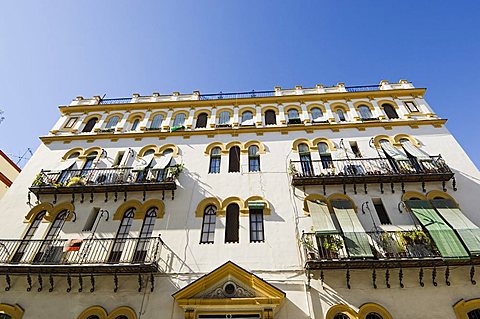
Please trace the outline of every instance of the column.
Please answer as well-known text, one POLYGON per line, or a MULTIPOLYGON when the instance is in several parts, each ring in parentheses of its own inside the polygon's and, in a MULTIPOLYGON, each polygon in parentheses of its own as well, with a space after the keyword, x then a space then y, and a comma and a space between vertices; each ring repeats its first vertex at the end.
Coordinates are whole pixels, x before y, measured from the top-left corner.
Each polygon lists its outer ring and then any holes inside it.
POLYGON ((188 119, 186 119, 186 129, 191 129, 193 124, 194 114, 194 109, 195 108, 191 107, 189 113, 188 119))
POLYGON ((56 134, 60 130, 62 126, 65 122, 68 117, 67 115, 62 115, 57 121, 53 127, 50 131, 51 134, 56 134))
POLYGON ((262 119, 262 115, 261 108, 260 104, 256 104, 255 108, 256 110, 256 126, 262 126, 263 123, 262 119))
POLYGON ((164 130, 169 130, 170 126, 170 124, 172 121, 173 109, 170 108, 167 113, 167 115, 165 119, 162 124, 163 124, 162 127, 164 130))
POLYGON ((410 118, 409 112, 406 108, 403 102, 397 97, 393 97, 393 99, 394 103, 398 106, 397 111, 398 114, 401 119, 403 117, 410 118))
POLYGON ((306 104, 303 102, 302 101, 300 105, 301 107, 302 112, 301 117, 301 119, 304 124, 309 123, 311 122, 307 109, 306 104))
POLYGON ((105 120, 108 115, 108 113, 104 112, 99 120, 95 125, 93 129, 94 132, 99 132, 105 121, 105 120))
POLYGON ((387 117, 383 109, 383 108, 380 107, 375 99, 371 99, 370 101, 374 108, 375 112, 374 116, 381 120, 383 120, 387 118, 387 117))
POLYGON ((130 113, 130 111, 126 111, 124 114, 124 115, 117 125, 115 129, 115 131, 120 132, 124 131, 127 121, 127 119, 130 113))
POLYGON ((284 108, 283 104, 279 103, 278 106, 279 113, 278 117, 277 121, 278 119, 279 124, 286 124, 285 114, 284 112, 284 108))
POLYGON ((335 122, 335 118, 332 112, 332 110, 329 102, 324 102, 324 105, 326 113, 327 120, 330 122, 335 122))
POLYGON ((360 119, 360 117, 356 110, 354 105, 352 101, 351 100, 347 100, 347 103, 349 110, 350 119, 355 121, 359 121, 360 119))
POLYGON ((209 126, 211 127, 209 128, 215 128, 216 124, 216 116, 217 110, 216 106, 212 106, 211 111, 210 122, 209 126))
POLYGON ((141 131, 145 131, 147 127, 148 123, 148 122, 150 119, 152 111, 149 108, 145 114, 145 115, 144 119, 140 122, 140 129, 141 131))
POLYGON ((239 123, 239 109, 238 105, 235 105, 233 111, 233 127, 238 127, 239 123))

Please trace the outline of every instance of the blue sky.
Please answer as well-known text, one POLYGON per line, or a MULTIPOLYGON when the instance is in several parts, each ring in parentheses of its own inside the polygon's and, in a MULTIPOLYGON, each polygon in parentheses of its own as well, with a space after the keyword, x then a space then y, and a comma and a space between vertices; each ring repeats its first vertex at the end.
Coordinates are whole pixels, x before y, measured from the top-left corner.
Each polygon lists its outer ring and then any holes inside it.
POLYGON ((384 79, 392 81, 408 79, 418 87, 428 87, 426 99, 439 115, 449 119, 448 127, 476 164, 480 167, 480 149, 477 137, 479 132, 480 38, 479 2, 472 1, 208 1, 4 1, 0 3, 0 105, 6 119, 0 124, 0 148, 9 154, 22 155, 29 146, 33 151, 39 144, 38 136, 46 134, 58 117, 57 105, 67 104, 76 96, 105 95, 109 97, 129 96, 133 93, 150 94, 155 91, 162 93, 199 91, 206 92, 271 89, 275 86, 292 87, 296 85, 313 86, 318 83, 330 85, 345 81, 349 85, 375 84, 384 79))

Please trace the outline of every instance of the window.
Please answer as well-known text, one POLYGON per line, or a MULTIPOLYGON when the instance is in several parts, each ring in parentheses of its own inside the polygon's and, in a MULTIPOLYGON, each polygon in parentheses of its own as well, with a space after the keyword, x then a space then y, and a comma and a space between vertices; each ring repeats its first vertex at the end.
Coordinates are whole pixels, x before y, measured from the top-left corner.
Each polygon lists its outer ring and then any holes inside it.
POLYGON ((132 225, 134 216, 135 208, 131 208, 126 211, 123 217, 115 238, 111 252, 108 261, 115 263, 120 261, 129 233, 129 231, 132 225))
POLYGON ((91 153, 87 155, 85 163, 83 167, 82 168, 81 175, 84 176, 88 173, 88 170, 92 167, 95 160, 98 154, 97 152, 91 152, 91 153))
POLYGON ((135 119, 133 122, 131 129, 131 131, 136 131, 139 124, 140 123, 140 119, 135 119))
POLYGON ((201 236, 200 243, 214 243, 215 224, 216 222, 216 207, 212 205, 209 206, 205 208, 202 226, 202 231, 201 236))
POLYGON ((157 130, 161 129, 161 127, 163 120, 163 116, 162 114, 158 114, 153 117, 153 118, 149 128, 151 130, 157 130))
POLYGON ((33 237, 35 233, 39 226, 39 225, 46 213, 46 211, 41 211, 43 212, 38 213, 33 221, 30 225, 18 248, 13 257, 11 261, 12 263, 16 263, 21 261, 26 249, 29 244, 29 242, 33 237))
POLYGON ((72 128, 76 123, 78 119, 78 117, 72 117, 68 119, 64 127, 67 128, 72 128))
POLYGON ((180 127, 184 125, 186 116, 182 113, 180 113, 176 115, 174 120, 173 127, 180 127))
POLYGON ((110 118, 109 119, 105 127, 107 129, 111 129, 115 127, 118 123, 119 122, 119 118, 118 116, 114 116, 110 118))
POLYGON ((376 211, 380 221, 382 225, 387 225, 392 224, 388 215, 381 199, 382 198, 373 198, 372 201, 374 205, 376 211))
POLYGON ((265 124, 268 125, 276 125, 276 115, 275 111, 271 110, 267 110, 265 113, 265 124))
POLYGON ((11 316, 7 314, 1 313, 0 315, 0 319, 12 319, 12 318, 11 316))
POLYGON ((312 108, 311 111, 312 120, 313 122, 317 122, 320 121, 323 116, 323 113, 321 109, 319 108, 312 108))
POLYGON ((409 112, 419 112, 419 110, 415 103, 411 101, 408 101, 404 102, 404 103, 409 112))
POLYGON ((342 122, 346 121, 345 115, 343 110, 341 109, 337 109, 336 113, 338 117, 338 119, 341 123, 342 122))
POLYGON ((239 241, 239 206, 234 203, 227 206, 226 215, 225 241, 227 243, 238 243, 239 241))
POLYGON ((94 207, 91 212, 88 218, 82 231, 91 231, 97 219, 100 209, 101 208, 95 207, 94 207))
POLYGON ((350 141, 349 143, 352 151, 355 155, 356 158, 362 158, 362 155, 359 149, 358 145, 356 141, 350 141))
POLYGON ((368 106, 362 105, 358 107, 359 113, 362 120, 368 120, 373 118, 371 111, 368 106))
POLYGON ((248 148, 249 166, 249 172, 256 172, 260 171, 260 159, 259 150, 258 146, 254 145, 253 145, 248 148))
POLYGON ((90 315, 90 316, 86 318, 88 319, 100 319, 99 316, 95 315, 90 315))
POLYGON ((320 158, 322 163, 322 167, 325 169, 333 167, 332 157, 329 151, 329 147, 327 143, 323 142, 321 142, 317 144, 317 145, 319 152, 320 158))
POLYGON ((219 120, 219 125, 222 126, 226 126, 230 125, 230 113, 227 111, 223 111, 220 113, 219 120))
POLYGON ((384 110, 385 113, 389 119, 398 119, 399 117, 395 109, 392 105, 388 104, 383 104, 382 106, 384 110))
POLYGON ((118 152, 113 164, 114 167, 120 166, 121 163, 125 154, 125 152, 124 151, 120 151, 118 152))
POLYGON ((130 319, 126 316, 124 315, 120 315, 115 318, 116 319, 130 319))
POLYGON ((308 145, 307 145, 303 143, 298 145, 298 151, 300 156, 300 160, 303 174, 305 176, 309 176, 313 175, 313 169, 310 152, 308 145))
POLYGON ((365 319, 383 319, 383 317, 377 313, 373 312, 370 312, 370 313, 366 315, 365 319))
POLYGON ((475 309, 467 313, 468 317, 468 319, 480 319, 480 309, 475 309))
POLYGON ((211 150, 210 158, 210 162, 209 173, 220 173, 221 154, 221 150, 220 147, 216 147, 211 150))
POLYGON ((153 230, 157 216, 157 207, 151 207, 147 212, 144 219, 140 232, 133 260, 136 262, 144 262, 147 255, 147 251, 149 247, 148 245, 150 241, 149 240, 153 232, 153 230))
POLYGON ((264 240, 264 232, 263 213, 263 209, 251 209, 249 210, 250 222, 250 242, 263 242, 264 240))
POLYGON ((234 146, 230 148, 229 155, 229 172, 240 172, 240 149, 238 146, 234 146))
POLYGON ((196 124, 196 128, 205 128, 207 127, 208 115, 207 113, 200 113, 197 118, 196 124))
POLYGON ((151 155, 155 153, 155 150, 153 149, 149 149, 145 151, 142 157, 147 157, 145 156, 151 155))
POLYGON ((56 240, 68 216, 68 211, 64 210, 57 215, 54 221, 50 227, 41 245, 34 258, 34 263, 38 263, 55 261, 60 259, 63 253, 63 243, 59 244, 56 240))
POLYGON ((337 314, 336 314, 333 319, 350 319, 350 317, 348 315, 341 313, 337 314))
POLYGON ((295 109, 289 109, 287 113, 288 120, 288 124, 301 124, 301 122, 298 111, 295 109))
POLYGON ((246 111, 242 113, 241 125, 244 126, 249 126, 254 125, 253 118, 253 113, 250 111, 246 111))
POLYGON ((82 131, 83 132, 91 132, 96 124, 98 120, 98 118, 93 118, 89 120, 88 121, 82 131))

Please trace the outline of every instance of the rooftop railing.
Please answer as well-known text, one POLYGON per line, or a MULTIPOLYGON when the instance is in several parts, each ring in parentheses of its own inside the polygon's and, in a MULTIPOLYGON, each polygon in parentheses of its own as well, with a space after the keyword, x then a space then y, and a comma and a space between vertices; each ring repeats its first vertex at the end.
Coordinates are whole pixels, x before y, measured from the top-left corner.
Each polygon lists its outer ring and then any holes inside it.
POLYGON ((344 88, 348 91, 346 92, 360 92, 371 91, 375 91, 380 90, 381 85, 367 85, 365 86, 348 86, 344 88))
POLYGON ((200 100, 207 100, 228 99, 234 99, 249 98, 264 97, 275 96, 275 91, 257 91, 251 90, 253 91, 245 92, 237 92, 225 93, 219 92, 221 93, 207 94, 201 94, 200 96, 200 100))
POLYGON ((99 104, 106 104, 104 105, 113 104, 119 104, 130 103, 132 99, 133 98, 127 97, 125 98, 109 98, 101 99, 99 104))

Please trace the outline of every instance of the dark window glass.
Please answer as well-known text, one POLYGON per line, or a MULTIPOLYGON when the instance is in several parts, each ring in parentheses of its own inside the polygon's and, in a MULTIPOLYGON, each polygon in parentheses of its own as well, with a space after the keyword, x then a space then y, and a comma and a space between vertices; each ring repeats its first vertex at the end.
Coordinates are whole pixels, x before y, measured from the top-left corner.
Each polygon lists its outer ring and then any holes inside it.
POLYGON ((260 171, 260 160, 259 149, 257 146, 253 145, 248 148, 249 164, 249 172, 256 172, 260 171))
POLYGON ((468 316, 468 319, 480 319, 480 309, 475 309, 467 313, 468 316))
POLYGON ((266 125, 276 125, 276 115, 275 111, 271 110, 267 110, 265 113, 265 121, 266 125))
POLYGON ((145 261, 148 249, 148 244, 150 243, 149 238, 151 237, 154 227, 157 216, 157 208, 152 206, 147 212, 145 216, 139 236, 139 238, 135 252, 134 259, 135 262, 141 262, 145 261))
POLYGON ((208 117, 207 113, 202 113, 198 115, 196 123, 196 128, 206 128, 208 119, 208 117))
POLYGON ((330 155, 328 144, 324 142, 321 142, 317 144, 317 145, 319 152, 320 158, 322 163, 322 167, 325 169, 332 167, 333 167, 333 163, 331 153, 330 155))
POLYGON ((381 224, 391 224, 391 222, 386 210, 381 199, 379 198, 376 198, 372 199, 375 209, 380 220, 381 224))
POLYGON ((215 224, 216 222, 216 207, 211 205, 205 209, 204 214, 202 228, 201 238, 200 243, 214 243, 215 224))
POLYGON ((95 315, 91 315, 86 318, 88 319, 100 319, 99 316, 95 315))
POLYGON ((359 149, 357 142, 353 141, 349 141, 351 142, 349 143, 352 151, 355 155, 356 158, 361 158, 362 156, 362 155, 359 149))
POLYGON ((122 315, 118 316, 114 319, 130 319, 126 316, 122 315))
POLYGON ((308 145, 302 143, 298 145, 298 151, 300 156, 300 160, 302 169, 302 172, 304 176, 312 176, 313 174, 313 169, 310 152, 308 145))
POLYGON ((234 146, 230 148, 229 155, 229 172, 240 172, 240 149, 238 146, 234 146))
POLYGON ((6 314, 0 314, 0 319, 11 319, 12 317, 10 315, 6 314))
POLYGON ((252 209, 249 211, 250 223, 250 241, 253 242, 263 242, 264 240, 264 229, 263 214, 263 210, 261 209, 252 209))
POLYGON ((216 147, 212 149, 210 157, 210 162, 209 173, 220 173, 221 155, 221 149, 218 147, 216 147))
POLYGON ((117 125, 119 121, 119 117, 118 116, 114 116, 112 117, 108 120, 106 125, 105 128, 108 129, 113 128, 117 125))
POLYGON ((82 131, 83 132, 91 132, 98 120, 98 118, 93 118, 89 120, 86 124, 82 131))
POLYGON ((59 247, 56 241, 68 215, 68 211, 64 210, 56 216, 55 220, 50 227, 41 245, 34 258, 34 263, 54 262, 60 258, 64 247, 59 247))
POLYGON ((135 209, 131 208, 126 211, 123 217, 115 238, 111 252, 109 258, 109 262, 115 263, 120 261, 121 256, 127 240, 130 228, 131 228, 133 221, 135 209))
POLYGON ((383 319, 383 317, 377 313, 373 312, 372 312, 368 314, 367 315, 365 318, 366 319, 383 319))
POLYGON ((225 242, 228 243, 238 243, 239 241, 239 206, 236 204, 231 204, 227 206, 226 215, 226 219, 225 238, 225 242))
POLYGON ((301 122, 299 114, 297 110, 295 109, 289 109, 287 113, 288 120, 288 124, 301 124, 301 122))
POLYGON ((368 106, 362 105, 358 107, 358 108, 360 115, 361 119, 364 120, 373 118, 371 111, 368 106))
POLYGON ((162 114, 158 114, 154 116, 150 125, 150 129, 155 130, 160 129, 163 121, 163 116, 162 114))
POLYGON ((340 122, 346 121, 345 115, 343 110, 339 109, 338 108, 336 112, 338 117, 338 118, 340 122))
POLYGON ((85 163, 82 168, 81 175, 81 176, 85 176, 88 172, 89 169, 91 169, 98 154, 97 152, 93 152, 88 155, 87 156, 85 163))
POLYGON ((350 319, 348 315, 341 313, 340 314, 336 314, 334 317, 334 319, 350 319))
POLYGON ((41 211, 43 212, 38 213, 33 221, 30 225, 23 239, 20 244, 11 261, 15 263, 21 261, 22 258, 29 244, 29 242, 33 237, 41 222, 46 213, 46 211, 41 211))
POLYGON ((389 119, 398 119, 399 117, 396 111, 392 105, 388 104, 383 104, 382 106, 384 110, 384 111, 389 119))
POLYGON ((137 128, 140 122, 140 121, 139 119, 135 119, 133 122, 131 129, 133 131, 135 131, 137 128))

